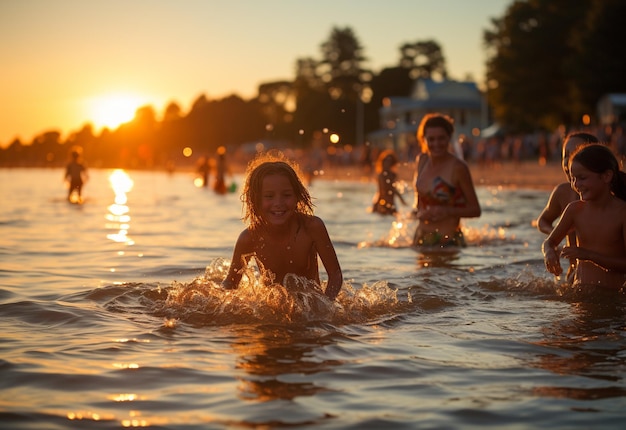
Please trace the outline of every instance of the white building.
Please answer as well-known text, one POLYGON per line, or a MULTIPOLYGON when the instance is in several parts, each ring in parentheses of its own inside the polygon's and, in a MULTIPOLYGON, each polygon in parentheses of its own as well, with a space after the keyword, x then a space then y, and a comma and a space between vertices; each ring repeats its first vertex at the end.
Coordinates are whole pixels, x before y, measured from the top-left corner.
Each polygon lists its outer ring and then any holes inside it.
POLYGON ((400 154, 406 152, 411 145, 416 145, 416 132, 421 120, 426 114, 437 112, 450 116, 454 121, 456 137, 455 142, 460 135, 479 137, 480 130, 487 125, 487 112, 485 98, 474 82, 463 82, 450 80, 438 81, 420 78, 416 80, 410 97, 391 97, 384 100, 383 106, 379 111, 380 129, 368 134, 367 139, 373 147, 394 149, 400 154))
POLYGON ((622 123, 626 122, 626 93, 609 93, 600 98, 597 104, 597 112, 600 124, 607 125, 617 123, 622 123))

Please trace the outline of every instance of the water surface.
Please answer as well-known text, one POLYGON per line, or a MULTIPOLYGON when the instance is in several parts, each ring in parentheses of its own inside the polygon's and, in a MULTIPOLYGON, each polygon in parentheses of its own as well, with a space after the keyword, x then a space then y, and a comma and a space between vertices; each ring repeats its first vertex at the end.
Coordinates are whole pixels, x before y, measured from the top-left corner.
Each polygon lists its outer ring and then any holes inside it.
POLYGON ((66 203, 61 170, 3 169, 0 174, 4 199, 0 211, 0 372, 0 421, 9 428, 104 428, 141 427, 183 429, 202 428, 422 428, 426 429, 471 428, 622 428, 626 414, 626 334, 624 293, 574 292, 546 273, 539 250, 543 236, 531 224, 549 197, 546 191, 478 187, 483 216, 463 223, 469 246, 457 253, 418 253, 409 245, 415 222, 406 218, 407 206, 397 219, 368 213, 375 183, 317 180, 311 187, 317 213, 327 224, 347 281, 337 301, 332 304, 307 288, 269 289, 258 284, 252 272, 249 286, 230 293, 216 287, 227 268, 235 239, 244 226, 238 194, 216 195, 210 190, 194 187, 191 175, 91 169, 82 206, 66 203))

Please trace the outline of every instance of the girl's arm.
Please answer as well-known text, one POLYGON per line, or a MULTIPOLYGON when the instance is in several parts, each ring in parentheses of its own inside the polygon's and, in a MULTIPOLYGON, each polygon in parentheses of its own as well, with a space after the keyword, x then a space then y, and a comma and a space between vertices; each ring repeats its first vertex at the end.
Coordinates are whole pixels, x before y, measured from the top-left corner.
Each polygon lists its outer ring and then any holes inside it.
POLYGON ((445 211, 444 217, 469 218, 479 217, 481 214, 481 209, 473 183, 471 175, 468 166, 463 162, 459 160, 456 164, 455 169, 455 175, 458 180, 457 181, 466 200, 466 205, 463 207, 444 207, 441 209, 445 211))
POLYGON ((315 243, 315 247, 323 264, 328 276, 328 280, 327 287, 324 294, 333 301, 338 294, 343 284, 343 277, 342 272, 335 250, 324 223, 320 218, 314 216, 311 221, 310 228, 311 235, 315 243))
POLYGON ((561 255, 566 258, 590 261, 607 270, 613 270, 626 273, 626 259, 622 256, 617 257, 604 255, 584 248, 574 247, 564 247, 562 251, 561 255))
POLYGON ((549 235, 553 229, 553 224, 556 219, 561 215, 562 210, 558 197, 559 193, 560 185, 555 187, 550 196, 547 204, 539 216, 537 220, 537 226, 538 230, 545 234, 549 235))
POLYGON ((251 242, 250 233, 248 230, 244 230, 240 235, 235 245, 228 274, 222 282, 221 286, 226 289, 234 289, 238 288, 240 280, 241 280, 244 266, 247 264, 247 260, 246 256, 250 255, 251 242))
POLYGON ((557 276, 559 276, 562 272, 562 268, 560 264, 560 258, 556 251, 558 246, 566 235, 573 229, 574 213, 581 202, 573 202, 568 205, 556 226, 549 235, 542 245, 542 251, 546 268, 549 272, 557 276))

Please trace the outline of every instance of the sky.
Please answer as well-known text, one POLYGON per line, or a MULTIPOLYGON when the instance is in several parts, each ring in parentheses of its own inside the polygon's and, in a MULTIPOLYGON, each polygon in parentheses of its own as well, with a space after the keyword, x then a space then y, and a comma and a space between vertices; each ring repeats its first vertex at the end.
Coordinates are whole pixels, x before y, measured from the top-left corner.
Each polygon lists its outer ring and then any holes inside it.
POLYGON ((159 116, 170 102, 176 102, 185 114, 200 95, 215 100, 235 93, 245 99, 255 98, 260 83, 294 79, 296 61, 301 58, 321 59, 320 45, 329 39, 333 28, 351 28, 368 60, 364 66, 375 72, 398 65, 401 44, 433 39, 439 43, 445 57, 450 78, 464 80, 469 74, 479 83, 484 80, 486 54, 483 45, 483 31, 491 27, 491 19, 502 17, 512 0, 132 0, 0 0, 0 146, 6 146, 17 138, 27 145, 36 135, 53 130, 61 132, 63 138, 90 122, 98 134, 105 125, 112 128, 132 118, 137 107, 152 105, 159 116))

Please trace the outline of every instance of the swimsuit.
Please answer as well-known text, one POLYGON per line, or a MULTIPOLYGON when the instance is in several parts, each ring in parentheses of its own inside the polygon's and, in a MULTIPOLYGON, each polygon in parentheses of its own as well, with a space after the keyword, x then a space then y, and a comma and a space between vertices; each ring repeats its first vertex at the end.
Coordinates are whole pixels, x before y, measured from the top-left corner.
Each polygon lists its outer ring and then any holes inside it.
POLYGON ((442 248, 451 247, 465 247, 466 243, 463 234, 461 230, 457 230, 452 236, 446 236, 437 231, 429 232, 424 234, 419 238, 416 233, 414 240, 414 246, 434 246, 442 248))
MULTIPOLYGON (((419 193, 419 200, 426 206, 438 206, 463 207, 467 204, 461 189, 448 184, 442 177, 438 176, 433 179, 433 185, 432 189, 426 193, 419 193)), ((413 241, 414 246, 435 246, 443 248, 452 246, 461 247, 465 247, 466 243, 462 231, 459 229, 450 236, 444 235, 437 231, 428 232, 418 237, 419 227, 413 241)))
POLYGON ((423 201, 426 206, 433 206, 438 205, 442 206, 463 207, 466 203, 464 196, 461 190, 451 185, 439 176, 438 176, 433 179, 433 185, 432 189, 426 193, 419 194, 419 198, 423 201))

